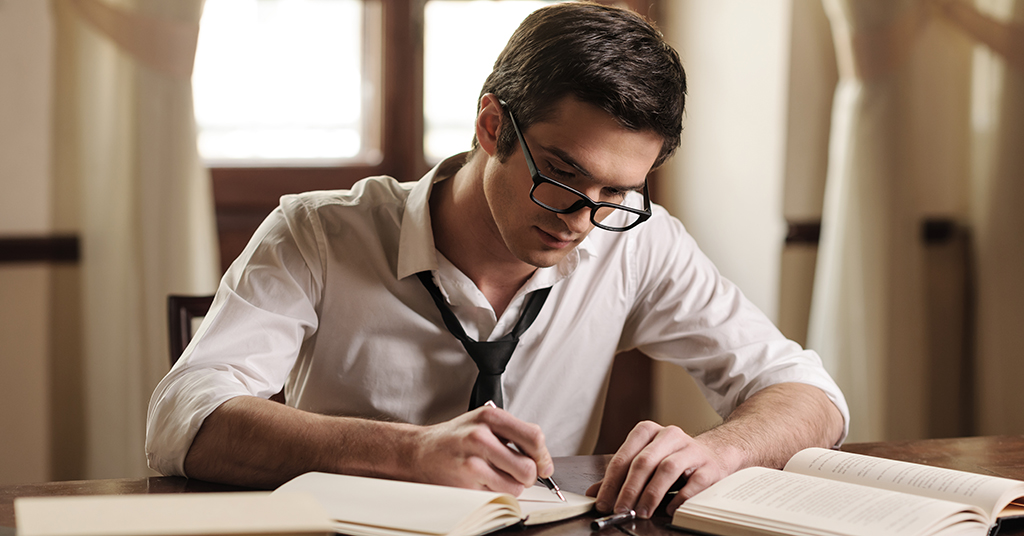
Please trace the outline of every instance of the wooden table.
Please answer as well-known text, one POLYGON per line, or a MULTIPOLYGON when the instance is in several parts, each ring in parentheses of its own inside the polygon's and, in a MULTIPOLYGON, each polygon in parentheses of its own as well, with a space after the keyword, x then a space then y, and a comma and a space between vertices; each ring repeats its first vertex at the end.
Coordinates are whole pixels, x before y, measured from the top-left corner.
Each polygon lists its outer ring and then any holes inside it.
MULTIPOLYGON (((844 446, 842 450, 875 456, 1010 478, 1024 480, 1024 436, 1001 436, 872 443, 855 443, 844 446)), ((13 502, 16 497, 34 496, 208 492, 213 491, 234 491, 247 489, 175 477, 149 477, 151 478, 58 482, 0 487, 0 536, 13 534, 9 527, 15 527, 13 502)), ((563 489, 582 494, 590 484, 602 478, 608 456, 580 456, 555 459, 557 480, 563 489)), ((606 528, 599 535, 607 536, 680 536, 680 532, 666 528, 670 517, 662 513, 649 520, 642 520, 622 526, 606 528)), ((589 524, 593 516, 584 516, 563 522, 516 531, 515 536, 588 536, 592 534, 589 524)), ((1024 522, 1013 522, 1003 526, 1000 535, 1024 536, 1024 522)))

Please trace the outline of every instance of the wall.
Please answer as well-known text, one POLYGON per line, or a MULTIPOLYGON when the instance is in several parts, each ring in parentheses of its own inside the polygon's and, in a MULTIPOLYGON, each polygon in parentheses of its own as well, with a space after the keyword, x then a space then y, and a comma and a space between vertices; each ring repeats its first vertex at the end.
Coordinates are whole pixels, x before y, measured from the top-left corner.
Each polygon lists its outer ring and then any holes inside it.
MULTIPOLYGON (((0 93, 0 236, 44 235, 50 232, 50 105, 52 33, 48 2, 33 0, 1 0, 0 5, 0 93)), ((0 485, 50 479, 49 375, 49 286, 52 269, 45 264, 0 264, 0 485)))
MULTIPOLYGON (((813 51, 805 45, 791 49, 788 35, 800 9, 821 8, 816 0, 763 0, 755 3, 739 0, 668 0, 662 3, 662 27, 682 57, 691 83, 682 148, 665 170, 666 205, 680 217, 718 267, 770 316, 784 322, 788 293, 780 295, 783 233, 783 175, 788 163, 783 145, 787 135, 790 54, 813 51)), ((73 278, 73 268, 0 264, 0 484, 36 481, 76 474, 82 433, 74 429, 76 404, 50 402, 50 397, 76 399, 66 395, 76 373, 75 361, 51 356, 73 355, 60 346, 74 346, 76 338, 58 314, 65 310, 50 304, 69 294, 61 283, 73 278)), ((53 231, 51 208, 50 115, 52 32, 48 2, 33 0, 0 0, 0 107, 0 235, 42 235, 53 231)), ((689 378, 674 367, 655 367, 655 419, 697 432, 718 421, 689 378)), ((813 269, 813 254, 799 259, 795 285, 808 280, 800 274, 813 269)), ((786 210, 802 216, 820 194, 810 190, 811 201, 797 206, 787 201, 786 210)))
MULTIPOLYGON (((780 259, 785 232, 782 208, 791 0, 763 0, 756 2, 740 0, 683 0, 663 3, 661 20, 669 42, 679 51, 688 77, 688 95, 682 145, 666 168, 662 199, 680 219, 725 277, 739 285, 746 295, 772 319, 777 319, 780 259)), ((675 423, 695 433, 717 421, 692 386, 692 380, 679 368, 655 364, 655 417, 664 424, 675 423)))
MULTIPOLYGON (((793 0, 792 12, 784 177, 783 213, 787 222, 812 229, 820 224, 828 162, 828 151, 833 97, 838 79, 836 61, 830 26, 820 0, 793 0)), ((788 240, 781 259, 778 327, 789 337, 802 344, 806 343, 817 251, 817 241, 796 235, 790 244, 788 240)))

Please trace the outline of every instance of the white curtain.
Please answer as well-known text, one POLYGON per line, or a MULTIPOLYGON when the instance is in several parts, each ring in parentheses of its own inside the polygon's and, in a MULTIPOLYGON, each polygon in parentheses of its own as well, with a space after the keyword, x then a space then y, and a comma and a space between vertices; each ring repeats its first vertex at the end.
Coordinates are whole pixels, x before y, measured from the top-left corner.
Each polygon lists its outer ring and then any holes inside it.
POLYGON ((1024 322, 1024 0, 987 0, 978 3, 983 15, 961 7, 948 12, 963 27, 988 46, 977 51, 975 58, 973 112, 973 142, 977 152, 972 177, 971 221, 976 239, 977 295, 976 347, 978 408, 978 434, 1024 434, 1024 322))
MULTIPOLYGON (((991 83, 992 74, 978 69, 977 39, 1000 54, 1017 47, 1008 26, 998 21, 1010 12, 995 13, 990 5, 975 6, 963 0, 823 0, 832 27, 840 73, 834 104, 822 230, 808 338, 809 345, 820 352, 845 392, 852 409, 851 441, 926 437, 929 364, 921 223, 927 217, 936 215, 976 224, 980 247, 977 251, 980 278, 978 339, 981 394, 1000 381, 1009 388, 1024 379, 1024 365, 1018 365, 1019 374, 1008 376, 1007 361, 1020 362, 1020 331, 985 320, 989 306, 1000 314, 1021 308, 1008 291, 1024 286, 986 273, 986 265, 995 261, 1004 276, 1024 271, 1021 226, 1009 220, 983 228, 997 214, 993 203, 1021 209, 1020 196, 1010 199, 991 185, 998 184, 1020 193, 1022 162, 1004 154, 1024 143, 1017 118, 1017 130, 989 126, 978 132, 979 108, 1003 124, 1010 100, 1021 97, 1020 85, 1009 101, 1005 83, 991 83), (1008 253, 999 263, 992 254, 995 242, 1008 253), (978 29, 1006 29, 1003 40, 995 43, 992 32, 978 29), (998 349, 1010 353, 994 358, 986 348, 998 342, 998 349), (998 289, 986 297, 986 287, 998 289)), ((983 414, 997 398, 1024 424, 1024 405, 1006 403, 1009 392, 981 397, 983 414)), ((1004 8, 1014 0, 1002 0, 1004 8)))
POLYGON ((57 227, 78 230, 82 247, 81 277, 82 353, 86 478, 134 477, 147 475, 144 451, 144 426, 147 402, 153 388, 168 368, 165 300, 168 293, 210 293, 216 288, 217 262, 211 184, 197 154, 190 79, 203 0, 111 2, 99 0, 56 0, 52 3, 57 22, 57 94, 55 98, 55 176, 57 227))

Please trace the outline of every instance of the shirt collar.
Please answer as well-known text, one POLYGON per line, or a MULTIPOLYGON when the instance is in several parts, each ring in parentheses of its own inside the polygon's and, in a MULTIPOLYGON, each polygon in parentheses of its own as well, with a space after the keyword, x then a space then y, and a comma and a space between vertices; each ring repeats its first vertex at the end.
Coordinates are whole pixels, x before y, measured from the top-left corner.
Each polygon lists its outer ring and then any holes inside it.
POLYGON ((461 153, 439 163, 414 184, 407 198, 401 226, 396 278, 401 279, 422 271, 437 269, 436 250, 432 234, 429 206, 429 199, 433 184, 449 178, 459 169, 467 156, 467 153, 461 153))
MULTIPOLYGON (((438 268, 437 252, 433 240, 429 206, 429 198, 434 184, 447 179, 455 174, 468 157, 468 153, 461 153, 439 163, 414 184, 407 199, 401 226, 396 277, 401 279, 425 270, 436 271, 438 268)), ((556 265, 548 268, 539 268, 524 286, 523 291, 528 292, 534 289, 549 287, 573 273, 583 258, 597 256, 592 240, 588 235, 578 246, 556 265)))

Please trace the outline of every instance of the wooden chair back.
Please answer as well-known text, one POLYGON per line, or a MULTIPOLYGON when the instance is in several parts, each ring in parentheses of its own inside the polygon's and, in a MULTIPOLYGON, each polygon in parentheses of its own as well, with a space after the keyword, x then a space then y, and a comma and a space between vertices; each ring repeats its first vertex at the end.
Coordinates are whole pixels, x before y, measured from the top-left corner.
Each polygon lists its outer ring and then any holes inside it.
POLYGON ((167 300, 168 316, 169 352, 172 367, 180 357, 193 336, 193 319, 205 316, 209 310, 213 300, 213 295, 196 296, 182 295, 169 295, 167 300))

